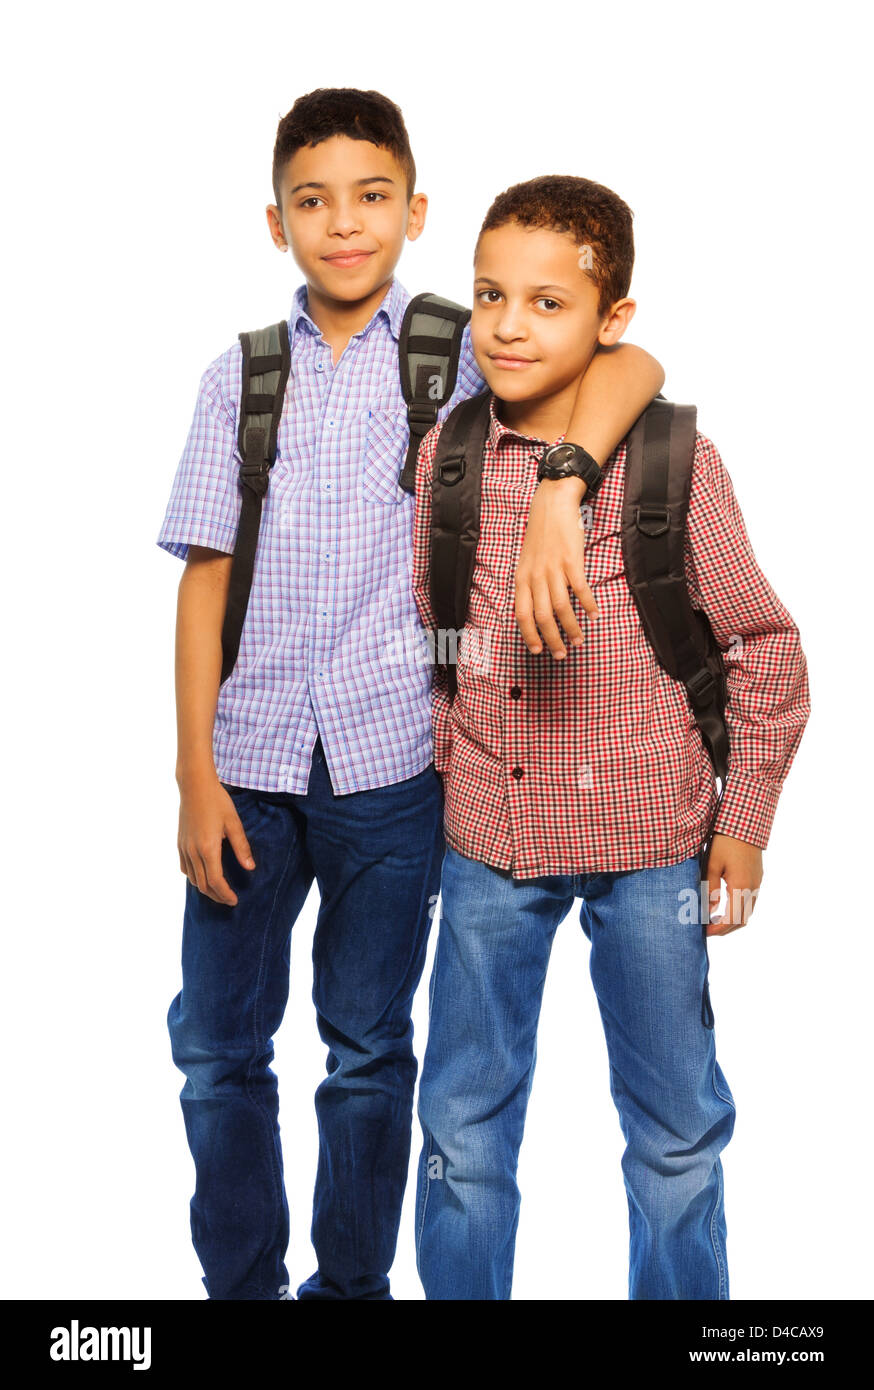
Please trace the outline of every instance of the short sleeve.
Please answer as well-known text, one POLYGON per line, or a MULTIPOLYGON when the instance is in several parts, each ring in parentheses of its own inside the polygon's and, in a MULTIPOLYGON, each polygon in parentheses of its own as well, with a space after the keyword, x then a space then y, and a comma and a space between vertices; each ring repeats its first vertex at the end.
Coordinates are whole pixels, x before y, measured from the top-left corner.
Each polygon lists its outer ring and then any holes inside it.
POLYGON ((169 553, 185 560, 191 544, 229 553, 234 552, 241 502, 237 478, 240 461, 236 440, 237 429, 235 411, 228 399, 239 401, 242 365, 239 344, 211 363, 201 378, 194 415, 184 449, 176 471, 157 544, 169 553))

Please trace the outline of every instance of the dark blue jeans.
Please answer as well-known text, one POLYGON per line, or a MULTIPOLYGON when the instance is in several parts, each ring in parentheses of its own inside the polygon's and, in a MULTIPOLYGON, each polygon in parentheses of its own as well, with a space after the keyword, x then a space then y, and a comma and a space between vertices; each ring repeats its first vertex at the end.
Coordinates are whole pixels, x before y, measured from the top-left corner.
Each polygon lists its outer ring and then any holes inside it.
POLYGON ((315 747, 307 794, 271 793, 228 786, 252 848, 256 869, 242 869, 226 840, 223 847, 224 874, 238 896, 236 907, 217 904, 188 882, 183 930, 181 991, 169 1007, 168 1022, 174 1062, 187 1077, 180 1096, 188 1142, 196 1167, 196 1189, 191 1202, 191 1231, 210 1300, 282 1300, 290 1280, 284 1261, 289 1235, 272 1045, 289 997, 290 933, 315 877, 321 898, 313 945, 314 995, 319 1033, 328 1049, 327 1076, 315 1093, 320 1146, 311 1231, 319 1270, 298 1289, 298 1299, 391 1300, 388 1273, 393 1261, 409 1161, 416 1062, 412 1047, 411 1005, 423 968, 443 854, 441 782, 432 765, 411 780, 341 797, 333 793, 320 740, 315 747))

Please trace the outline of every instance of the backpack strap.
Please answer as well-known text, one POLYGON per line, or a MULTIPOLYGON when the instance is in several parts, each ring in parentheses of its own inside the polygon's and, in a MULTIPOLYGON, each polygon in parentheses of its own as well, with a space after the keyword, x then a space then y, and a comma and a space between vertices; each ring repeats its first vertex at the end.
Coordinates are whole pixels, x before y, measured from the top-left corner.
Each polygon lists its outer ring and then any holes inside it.
POLYGON ((270 469, 275 461, 278 431, 290 369, 290 347, 287 321, 283 320, 262 330, 239 334, 243 357, 241 397, 239 415, 238 446, 242 461, 239 472, 242 503, 230 577, 227 603, 222 632, 222 683, 229 677, 236 661, 250 595, 260 526, 263 498, 268 488, 270 469))
POLYGON ((423 293, 410 300, 405 312, 399 338, 399 363, 403 396, 407 406, 409 426, 409 446, 399 485, 407 492, 414 493, 416 462, 419 445, 427 432, 436 424, 439 409, 450 399, 455 389, 462 337, 472 311, 451 301, 429 293, 423 293))
POLYGON ((465 626, 480 528, 482 461, 489 426, 491 392, 486 391, 457 405, 443 422, 433 463, 431 529, 430 594, 438 630, 435 660, 446 665, 450 702, 457 692, 456 647, 458 636, 465 626), (454 650, 447 652, 447 637, 454 650))
MULTIPOLYGON (((627 581, 639 613, 642 626, 657 659, 672 678, 682 681, 716 776, 722 785, 699 855, 700 876, 705 876, 714 825, 724 792, 729 762, 729 739, 725 717, 727 685, 723 656, 705 613, 692 607, 685 576, 684 545, 696 436, 696 408, 673 404, 658 395, 635 423, 628 437, 622 517, 622 543, 627 581)), ((713 1027, 706 983, 701 1012, 706 1026, 713 1027)))

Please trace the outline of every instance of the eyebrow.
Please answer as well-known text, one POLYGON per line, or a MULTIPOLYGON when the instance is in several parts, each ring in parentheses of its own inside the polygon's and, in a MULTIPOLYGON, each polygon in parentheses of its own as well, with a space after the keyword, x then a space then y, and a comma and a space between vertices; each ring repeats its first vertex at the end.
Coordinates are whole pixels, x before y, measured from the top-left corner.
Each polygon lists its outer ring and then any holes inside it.
MULTIPOLYGON (((557 284, 544 284, 542 285, 529 287, 529 291, 533 293, 541 293, 551 290, 556 290, 564 294, 568 294, 572 293, 569 287, 557 284)), ((500 288, 500 283, 483 276, 477 276, 474 282, 476 284, 482 284, 497 288, 500 288)))
MULTIPOLYGON (((359 179, 355 181, 355 186, 359 187, 378 182, 394 185, 395 180, 387 176, 373 176, 359 179)), ((324 182, 311 181, 307 181, 294 186, 290 189, 288 196, 292 196, 305 188, 324 189, 328 186, 324 182)))

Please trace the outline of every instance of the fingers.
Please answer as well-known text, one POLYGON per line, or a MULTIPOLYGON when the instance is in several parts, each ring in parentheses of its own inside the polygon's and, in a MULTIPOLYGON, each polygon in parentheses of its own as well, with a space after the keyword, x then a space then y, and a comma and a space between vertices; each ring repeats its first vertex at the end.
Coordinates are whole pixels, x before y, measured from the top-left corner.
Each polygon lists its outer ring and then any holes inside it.
POLYGON ((200 893, 221 905, 236 906, 239 899, 226 879, 223 870, 223 851, 226 838, 239 864, 248 870, 254 870, 255 863, 251 848, 234 801, 227 789, 214 777, 186 785, 182 793, 177 844, 181 870, 200 893))
POLYGON ((707 876, 708 902, 707 911, 708 926, 707 931, 708 936, 718 934, 718 925, 723 919, 713 915, 719 905, 721 890, 722 878, 720 868, 712 863, 713 857, 712 852, 708 861, 707 876))
POLYGON ((600 616, 596 601, 586 579, 584 569, 581 567, 568 569, 567 576, 567 583, 573 590, 582 608, 590 619, 596 619, 600 616))
POLYGON ((218 903, 231 906, 236 905, 238 898, 224 878, 221 862, 221 840, 217 847, 198 847, 193 845, 179 846, 180 866, 191 884, 207 897, 218 903))
POLYGON ((234 853, 241 866, 247 869, 254 869, 255 863, 250 846, 243 827, 242 822, 235 808, 232 808, 226 823, 226 831, 229 842, 234 853))
MULTIPOLYGON (((738 929, 742 924, 740 923, 734 924, 729 923, 724 925, 713 926, 708 929, 707 936, 725 936, 738 929)), ((724 919, 719 919, 720 922, 724 922, 724 919)))
POLYGON ((200 867, 203 873, 204 887, 198 881, 198 886, 204 894, 219 904, 236 905, 238 898, 225 879, 222 868, 221 847, 221 842, 217 847, 213 847, 201 856, 200 867))
POLYGON ((530 652, 540 654, 544 641, 555 659, 561 660, 567 657, 566 639, 575 647, 583 647, 585 637, 574 609, 570 592, 571 588, 590 619, 600 617, 597 604, 585 577, 584 569, 580 566, 554 570, 542 576, 532 577, 525 571, 517 578, 515 612, 520 632, 530 652))
POLYGON ((517 622, 524 641, 529 651, 533 654, 538 654, 542 649, 540 639, 534 619, 534 609, 533 596, 530 584, 526 578, 517 576, 515 609, 517 622))
MULTIPOLYGON (((566 636, 574 647, 579 647, 583 645, 583 634, 573 609, 567 585, 563 578, 560 583, 550 585, 552 610, 566 636)), ((565 652, 564 640, 560 637, 563 656, 565 652)))
POLYGON ((201 857, 193 851, 189 851, 180 847, 180 859, 182 870, 192 885, 203 892, 205 885, 205 877, 201 857))
POLYGON ((534 581, 533 594, 534 617, 543 639, 555 659, 564 660, 567 655, 565 644, 555 620, 553 595, 545 578, 534 581))
MULTIPOLYGON (((737 886, 726 882, 727 902, 725 912, 718 918, 711 917, 707 933, 708 936, 725 936, 749 923, 760 890, 737 886)), ((717 888, 715 902, 718 906, 719 892, 717 888)), ((711 892, 711 903, 715 900, 711 892)))

